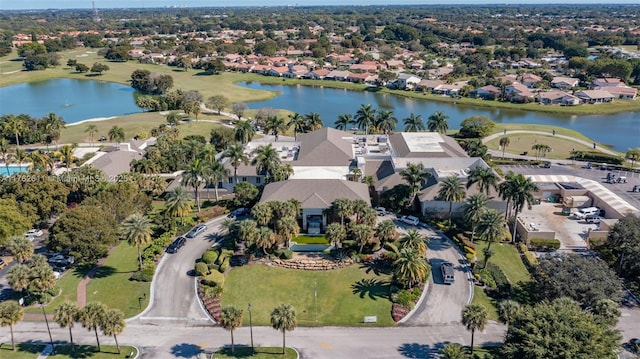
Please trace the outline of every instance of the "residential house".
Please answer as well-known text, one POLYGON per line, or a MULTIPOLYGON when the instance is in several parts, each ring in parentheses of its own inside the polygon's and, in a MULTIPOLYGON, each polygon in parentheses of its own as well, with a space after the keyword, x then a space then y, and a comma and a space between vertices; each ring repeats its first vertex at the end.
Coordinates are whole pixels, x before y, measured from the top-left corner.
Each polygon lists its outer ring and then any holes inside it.
POLYGON ((311 71, 304 75, 305 78, 316 80, 320 80, 325 79, 326 75, 330 73, 330 70, 324 69, 319 69, 311 71))
POLYGON ((353 73, 368 73, 373 74, 378 72, 378 65, 374 62, 368 62, 366 63, 357 63, 350 66, 349 67, 349 71, 353 73))
POLYGON ((447 83, 437 86, 432 92, 435 94, 439 94, 451 96, 457 96, 462 88, 462 87, 466 85, 466 81, 461 81, 463 82, 459 82, 451 84, 447 84, 447 83))
POLYGON ((638 90, 632 87, 628 87, 624 86, 626 87, 600 87, 597 89, 601 90, 605 90, 616 97, 620 99, 626 99, 635 100, 637 97, 638 90))
POLYGON ((398 77, 394 82, 396 88, 404 90, 411 90, 415 89, 420 82, 421 78, 415 75, 406 73, 401 73, 398 77))
POLYGON ((567 77, 554 77, 551 82, 551 87, 552 87, 564 90, 568 90, 578 86, 579 84, 579 80, 575 78, 567 77))
POLYGON ((528 73, 520 76, 519 81, 524 85, 529 88, 535 88, 536 84, 538 84, 543 79, 541 77, 534 74, 528 73))
POLYGON ((624 82, 621 79, 617 78, 596 78, 592 83, 592 88, 609 87, 622 87, 626 86, 624 82))
POLYGON ((345 71, 333 70, 334 71, 330 71, 326 76, 325 74, 325 79, 330 80, 342 81, 346 81, 350 73, 349 71, 345 71))
POLYGON ((575 93, 576 97, 580 98, 583 103, 594 104, 612 102, 614 99, 616 97, 609 92, 604 90, 582 90, 584 91, 579 91, 575 93))
POLYGON ((581 100, 577 97, 562 91, 558 90, 551 90, 549 91, 539 92, 536 97, 536 100, 540 103, 546 105, 558 105, 571 106, 580 104, 581 100))
POLYGON ((347 77, 347 81, 354 83, 372 84, 376 84, 375 83, 378 78, 378 75, 373 75, 369 73, 352 73, 347 77))
POLYGON ((417 84, 416 89, 416 90, 421 91, 427 91, 431 92, 436 88, 446 83, 440 80, 431 80, 423 79, 417 84))
POLYGON ((385 62, 385 66, 388 68, 386 69, 395 70, 399 70, 404 69, 404 62, 400 60, 388 60, 386 61, 385 62))
POLYGON ((505 87, 505 97, 513 102, 526 102, 533 99, 534 95, 529 88, 522 84, 518 83, 514 83, 505 87))
POLYGON ((501 93, 501 89, 495 86, 491 85, 487 85, 476 89, 472 91, 471 90, 471 95, 477 98, 479 98, 487 100, 493 100, 500 97, 501 93))

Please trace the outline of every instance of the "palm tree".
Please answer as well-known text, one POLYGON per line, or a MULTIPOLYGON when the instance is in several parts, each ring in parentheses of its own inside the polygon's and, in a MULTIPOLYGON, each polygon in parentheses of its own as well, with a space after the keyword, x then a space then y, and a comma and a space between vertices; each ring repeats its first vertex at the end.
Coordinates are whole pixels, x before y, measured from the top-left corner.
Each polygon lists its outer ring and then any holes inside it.
POLYGON ((249 243, 253 242, 257 238, 258 230, 257 223, 253 220, 244 220, 239 223, 237 232, 239 240, 249 243))
POLYGON ((34 252, 34 248, 33 244, 27 237, 21 236, 15 236, 9 238, 6 243, 6 247, 16 261, 21 264, 26 262, 33 256, 34 252))
POLYGON ((458 202, 463 200, 466 196, 465 188, 460 179, 457 176, 453 175, 448 177, 441 182, 440 187, 438 191, 438 196, 441 200, 449 202, 449 212, 448 214, 450 224, 451 222, 452 206, 453 202, 458 202))
POLYGON ((505 136, 503 137, 501 137, 499 141, 499 145, 501 146, 502 150, 503 159, 504 157, 504 156, 506 148, 507 147, 510 145, 510 141, 509 137, 505 136))
POLYGON ((181 181, 181 185, 186 186, 191 186, 194 190, 196 205, 198 212, 201 210, 199 194, 199 187, 203 184, 205 180, 206 168, 206 164, 202 161, 197 158, 189 162, 189 163, 183 173, 181 181))
POLYGON ((464 206, 464 210, 463 215, 464 219, 470 224, 472 230, 471 237, 471 241, 473 242, 475 234, 477 223, 479 222, 482 215, 486 209, 486 205, 488 204, 488 198, 482 193, 478 193, 472 195, 468 197, 464 206))
POLYGON ((241 120, 236 122, 234 130, 234 134, 235 140, 243 144, 245 144, 251 141, 255 135, 255 130, 253 126, 249 120, 241 120))
POLYGON ((407 249, 413 251, 421 257, 425 257, 427 250, 427 244, 428 238, 424 236, 414 229, 410 229, 405 235, 400 238, 400 249, 407 249))
POLYGON ((468 190, 472 185, 477 183, 478 190, 481 192, 485 192, 488 197, 491 188, 497 189, 497 184, 499 179, 495 172, 489 167, 478 166, 470 170, 466 186, 468 190))
POLYGON ((264 226, 270 223, 273 217, 273 212, 272 208, 269 203, 257 203, 251 210, 251 215, 259 225, 264 226))
POLYGON ((122 333, 125 329, 126 325, 123 312, 117 309, 108 309, 104 314, 100 323, 100 327, 104 335, 109 336, 113 336, 114 340, 116 344, 118 354, 121 354, 121 350, 117 339, 117 335, 122 333))
POLYGON ((376 111, 372 108, 370 104, 366 105, 362 104, 356 113, 354 120, 357 125, 360 129, 365 128, 365 136, 369 135, 368 134, 369 127, 373 126, 375 122, 375 113, 376 111))
POLYGON ((77 144, 73 144, 71 145, 63 145, 55 154, 57 158, 65 163, 65 167, 69 170, 71 165, 76 158, 73 153, 75 149, 77 146, 77 144))
POLYGON ((440 351, 441 359, 468 359, 469 357, 465 350, 460 344, 454 343, 447 343, 440 351))
POLYGON ((109 130, 108 135, 109 141, 112 141, 116 143, 116 148, 120 150, 120 143, 124 141, 125 137, 125 133, 123 127, 114 126, 109 130))
POLYGON ((439 111, 436 111, 428 118, 427 125, 428 130, 432 132, 437 132, 443 134, 447 133, 448 127, 448 116, 443 113, 439 111))
POLYGON ((261 249, 266 256, 267 254, 267 249, 273 245, 274 241, 274 234, 268 227, 262 227, 257 230, 255 241, 256 246, 261 249))
POLYGON ((176 126, 179 124, 180 120, 180 116, 179 116, 177 111, 170 111, 165 117, 166 122, 171 126, 176 126))
POLYGON ((420 115, 416 115, 412 113, 410 113, 409 117, 405 118, 403 122, 405 126, 404 131, 407 132, 414 132, 423 131, 425 130, 425 126, 420 115))
POLYGON ((17 301, 9 300, 8 301, 0 302, 0 326, 4 327, 9 326, 10 327, 12 348, 16 352, 15 340, 14 342, 13 326, 23 319, 23 309, 17 301))
POLYGON ((243 311, 231 305, 226 307, 222 308, 220 318, 220 324, 225 330, 229 330, 231 335, 231 350, 232 356, 235 352, 234 335, 233 336, 234 330, 240 327, 242 323, 242 319, 243 311))
POLYGON ((359 182, 362 175, 362 171, 361 169, 357 167, 354 167, 350 169, 350 171, 353 177, 353 181, 355 182, 359 182))
POLYGON ((255 156, 252 161, 251 164, 256 167, 256 173, 259 175, 264 174, 266 178, 266 182, 269 182, 278 168, 280 164, 280 159, 277 151, 270 143, 266 146, 259 146, 255 152, 255 156))
POLYGON ((7 280, 10 286, 14 291, 18 292, 27 291, 28 288, 31 282, 31 269, 27 266, 23 264, 17 264, 9 269, 7 273, 7 280))
POLYGON ((223 154, 223 157, 229 158, 230 163, 234 169, 234 183, 236 184, 238 183, 237 179, 237 168, 242 164, 248 165, 249 159, 247 155, 244 151, 242 144, 238 143, 228 147, 223 154))
POLYGON ((498 305, 498 311, 499 321, 504 324, 508 325, 514 318, 516 314, 520 311, 521 305, 517 302, 513 300, 501 300, 498 305))
POLYGON ((54 321, 59 324, 61 328, 68 328, 70 337, 70 342, 73 348, 74 343, 73 340, 72 329, 75 323, 75 322, 79 320, 79 309, 76 304, 67 301, 58 306, 54 311, 54 321))
MULTIPOLYGON (((491 209, 486 209, 481 215, 477 224, 477 231, 479 238, 488 241, 487 251, 490 251, 491 242, 492 243, 499 240, 503 235, 505 226, 505 222, 502 216, 498 211, 491 209)), ((486 260, 485 263, 486 266, 486 260)))
POLYGON ((326 226, 325 235, 330 244, 331 244, 337 248, 339 248, 343 242, 346 238, 346 230, 344 226, 338 223, 331 223, 326 226))
POLYGON ((14 151, 14 158, 18 165, 20 172, 22 169, 22 165, 24 161, 28 158, 27 152, 24 150, 16 147, 14 151))
POLYGON ((106 307, 104 304, 96 302, 92 302, 87 304, 84 308, 80 310, 79 320, 83 327, 87 328, 89 331, 93 330, 97 341, 98 351, 100 351, 100 344, 97 330, 101 323, 106 311, 106 307))
POLYGON ((267 118, 265 125, 265 132, 270 132, 275 138, 276 143, 279 138, 279 134, 287 130, 288 125, 284 118, 276 116, 271 116, 267 118))
POLYGON ((376 231, 376 236, 380 241, 382 246, 385 243, 393 241, 397 235, 395 223, 391 220, 385 220, 377 224, 376 231))
POLYGON ((343 130, 347 130, 349 129, 349 125, 351 125, 355 124, 351 114, 340 114, 334 124, 336 129, 343 130))
POLYGON ((474 339, 474 335, 476 330, 482 331, 486 325, 488 321, 488 315, 487 311, 485 307, 479 304, 471 304, 466 306, 465 306, 462 312, 462 324, 466 326, 467 330, 471 330, 471 355, 473 355, 474 339))
POLYGON ((425 281, 431 271, 430 267, 426 260, 414 250, 407 248, 400 250, 398 257, 394 263, 394 269, 393 274, 394 278, 406 288, 410 288, 417 284, 425 281))
POLYGON ((394 130, 397 124, 397 119, 393 115, 393 111, 383 110, 379 110, 376 119, 376 126, 378 130, 385 134, 387 134, 394 130))
POLYGON ((406 181, 409 186, 411 190, 411 204, 415 204, 415 199, 418 193, 426 183, 431 175, 430 173, 425 170, 423 164, 421 163, 416 164, 412 163, 408 163, 407 168, 403 169, 400 173, 401 177, 406 181))
POLYGON ((530 210, 534 201, 533 193, 539 191, 538 188, 531 178, 528 178, 521 174, 508 177, 507 181, 511 183, 507 187, 511 189, 509 195, 513 204, 513 208, 515 209, 514 220, 512 235, 512 241, 515 242, 516 230, 516 223, 519 212, 523 210, 525 202, 530 210))
POLYGON ((292 127, 293 127, 294 135, 294 141, 297 141, 297 134, 306 132, 307 127, 307 120, 298 113, 294 113, 294 114, 289 115, 289 121, 287 126, 291 128, 292 127))
POLYGON ((142 270, 141 246, 149 244, 152 239, 152 229, 150 220, 144 215, 137 213, 133 213, 126 218, 121 224, 120 231, 124 238, 129 244, 129 245, 137 247, 139 263, 139 270, 142 270))
POLYGON ((464 149, 470 157, 480 157, 484 158, 486 155, 488 150, 486 145, 483 144, 480 139, 471 139, 466 142, 464 146, 464 149))
POLYGON ((374 232, 372 227, 368 225, 364 224, 356 224, 352 229, 353 238, 359 246, 359 250, 358 253, 362 253, 362 251, 365 245, 372 241, 374 232))
POLYGON ((43 119, 45 130, 47 143, 51 142, 55 142, 57 148, 57 141, 60 137, 61 129, 65 128, 65 123, 62 117, 56 115, 56 114, 52 112, 44 116, 43 119))
POLYGON ((625 154, 625 159, 630 160, 631 162, 631 167, 634 168, 635 166, 635 162, 639 160, 640 158, 640 148, 636 148, 632 149, 628 149, 626 153, 625 154))
POLYGON ((288 215, 277 220, 275 226, 278 233, 284 239, 286 248, 289 248, 289 243, 291 239, 299 234, 300 230, 296 218, 288 215))
POLYGON ((319 113, 315 112, 312 112, 304 116, 306 120, 306 126, 310 131, 314 131, 322 128, 323 126, 323 122, 321 118, 319 113))
POLYGON ((228 177, 229 173, 228 169, 224 167, 222 163, 218 161, 213 161, 208 167, 206 172, 207 176, 207 181, 214 186, 215 198, 216 202, 219 202, 218 183, 224 179, 228 177))
POLYGON ((27 130, 27 125, 24 120, 20 117, 13 115, 7 115, 7 119, 4 125, 4 130, 8 132, 14 133, 16 146, 20 146, 19 138, 23 133, 23 132, 27 130))
POLYGON ((9 145, 8 141, 4 138, 0 138, 0 154, 2 158, 2 159, 5 163, 7 174, 7 176, 10 176, 9 169, 9 145))
POLYGON ((285 354, 286 343, 285 336, 286 331, 293 331, 297 325, 296 315, 296 311, 291 305, 287 304, 282 304, 274 309, 271 314, 270 318, 271 324, 274 329, 282 331, 283 337, 283 349, 282 354, 285 354))
POLYGON ((333 213, 340 218, 341 222, 340 224, 344 226, 344 218, 349 216, 353 214, 354 210, 353 208, 353 204, 351 200, 347 198, 337 198, 332 204, 330 208, 333 213))
POLYGON ((191 197, 187 190, 182 186, 178 186, 172 190, 167 193, 166 204, 166 212, 169 216, 174 217, 181 217, 181 224, 184 224, 184 218, 187 217, 192 210, 191 197))

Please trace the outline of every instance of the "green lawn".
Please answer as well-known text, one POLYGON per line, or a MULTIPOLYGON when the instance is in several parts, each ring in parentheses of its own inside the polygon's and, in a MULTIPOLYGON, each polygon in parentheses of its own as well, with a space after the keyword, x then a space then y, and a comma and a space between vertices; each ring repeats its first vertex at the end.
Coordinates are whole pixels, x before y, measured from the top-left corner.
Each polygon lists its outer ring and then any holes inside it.
POLYGON ((149 295, 150 283, 131 281, 129 279, 130 275, 138 269, 137 248, 130 246, 125 242, 123 242, 117 246, 104 263, 104 265, 98 269, 96 276, 87 284, 87 303, 94 301, 100 302, 111 308, 117 308, 124 312, 126 318, 131 317, 141 312, 141 308, 144 309, 148 303, 149 295), (138 298, 143 298, 139 303, 138 298))
MULTIPOLYGON (((489 261, 499 266, 513 285, 517 284, 519 282, 528 282, 531 280, 531 276, 523 263, 515 247, 507 243, 494 243, 490 246, 493 253, 489 261)), ((479 260, 484 261, 484 249, 487 245, 487 242, 483 241, 478 241, 476 242, 478 249, 477 251, 479 260)))
MULTIPOLYGON (((50 314, 61 304, 66 301, 69 301, 75 303, 77 299, 77 285, 91 268, 84 266, 82 267, 77 267, 65 272, 57 282, 56 285, 60 290, 60 295, 56 296, 52 301, 48 303, 45 307, 46 312, 50 314)), ((25 310, 26 313, 30 313, 41 314, 42 312, 40 308, 36 307, 32 307, 25 310)))
MULTIPOLYGON (((529 156, 535 156, 537 152, 531 149, 534 144, 544 144, 551 147, 552 151, 545 154, 541 159, 567 159, 572 158, 570 154, 573 149, 580 151, 591 151, 593 147, 576 142, 552 136, 551 134, 547 135, 531 134, 518 133, 516 134, 508 134, 506 137, 510 139, 510 144, 506 148, 504 152, 507 154, 519 154, 526 151, 529 156)), ((487 147, 491 149, 502 151, 499 145, 501 136, 486 143, 487 147)))
POLYGON ((12 347, 10 341, 9 343, 0 343, 0 358, 5 359, 33 359, 37 358, 45 346, 40 344, 22 343, 16 343, 16 347, 17 351, 13 352, 12 347))
POLYGON ((254 325, 269 325, 269 315, 276 306, 287 302, 295 308, 299 325, 304 326, 328 325, 341 326, 363 326, 363 316, 378 316, 378 322, 372 325, 381 326, 390 326, 394 324, 391 315, 391 303, 389 299, 389 287, 390 275, 376 275, 372 271, 368 273, 357 264, 339 270, 325 271, 308 271, 284 269, 255 264, 236 268, 230 271, 226 278, 222 301, 222 306, 233 305, 244 310, 244 325, 248 325, 248 315, 246 311, 248 303, 252 304, 252 317, 254 325), (317 321, 314 297, 314 287, 317 282, 317 321))
POLYGON ((118 354, 116 346, 112 345, 101 345, 101 351, 98 351, 97 347, 92 345, 75 345, 74 351, 72 351, 71 345, 61 345, 55 347, 56 355, 49 355, 48 358, 56 359, 79 358, 104 359, 117 359, 134 358, 137 353, 136 347, 126 346, 120 346, 121 354, 118 354), (130 353, 134 353, 133 356, 129 356, 130 353))
POLYGON ((226 347, 217 351, 212 355, 212 359, 222 359, 241 358, 250 357, 253 359, 267 359, 271 358, 288 359, 296 359, 298 356, 296 351, 291 348, 287 347, 284 355, 282 355, 282 347, 255 347, 253 354, 251 347, 236 345, 234 355, 231 354, 231 347, 226 347))
POLYGON ((329 244, 327 239, 324 235, 318 236, 304 235, 300 235, 296 237, 291 240, 299 244, 329 244))
POLYGON ((474 350, 474 356, 479 359, 490 358, 499 358, 500 356, 500 350, 501 346, 483 346, 479 347, 475 347, 474 350))
POLYGON ((491 320, 498 320, 498 315, 496 307, 496 301, 488 297, 483 290, 482 287, 474 286, 474 295, 473 299, 472 304, 479 304, 483 306, 487 309, 488 313, 488 318, 491 320))

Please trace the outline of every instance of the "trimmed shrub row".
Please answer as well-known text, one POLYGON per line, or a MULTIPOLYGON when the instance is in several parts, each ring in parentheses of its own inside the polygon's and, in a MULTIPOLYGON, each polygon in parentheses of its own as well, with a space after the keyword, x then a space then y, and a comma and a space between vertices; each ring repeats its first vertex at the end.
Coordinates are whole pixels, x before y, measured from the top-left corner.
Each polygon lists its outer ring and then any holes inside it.
POLYGON ((523 243, 518 243, 518 249, 521 254, 522 254, 523 260, 525 265, 530 269, 536 265, 537 263, 537 259, 533 253, 528 250, 527 246, 523 243))
POLYGON ((619 165, 624 163, 624 158, 618 156, 605 154, 600 152, 592 151, 575 151, 574 157, 581 160, 602 163, 614 164, 619 165))
POLYGON ((534 238, 529 241, 530 243, 529 248, 538 251, 554 251, 560 248, 560 241, 557 239, 550 239, 534 238))

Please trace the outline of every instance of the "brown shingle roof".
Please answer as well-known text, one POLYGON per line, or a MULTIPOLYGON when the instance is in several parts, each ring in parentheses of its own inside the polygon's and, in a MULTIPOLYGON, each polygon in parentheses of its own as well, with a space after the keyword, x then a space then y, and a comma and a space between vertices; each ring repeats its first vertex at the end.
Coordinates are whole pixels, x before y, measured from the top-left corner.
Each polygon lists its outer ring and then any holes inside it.
POLYGON ((349 166, 354 157, 351 143, 344 139, 345 132, 326 127, 319 130, 300 135, 298 138, 301 144, 296 160, 292 165, 301 166, 349 166))
POLYGON ((286 201, 294 198, 301 202, 301 208, 305 209, 328 208, 337 198, 361 199, 370 204, 368 186, 364 183, 333 179, 289 179, 291 180, 270 183, 265 186, 260 202, 262 203, 275 200, 278 201, 286 201))

